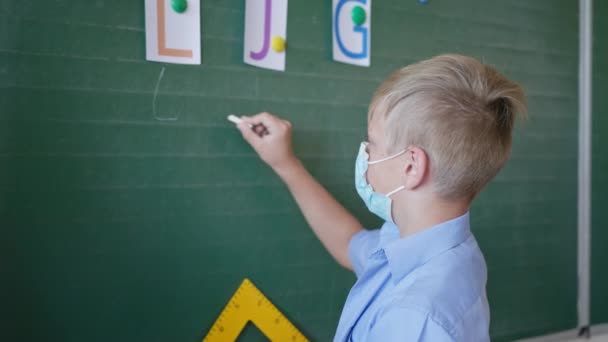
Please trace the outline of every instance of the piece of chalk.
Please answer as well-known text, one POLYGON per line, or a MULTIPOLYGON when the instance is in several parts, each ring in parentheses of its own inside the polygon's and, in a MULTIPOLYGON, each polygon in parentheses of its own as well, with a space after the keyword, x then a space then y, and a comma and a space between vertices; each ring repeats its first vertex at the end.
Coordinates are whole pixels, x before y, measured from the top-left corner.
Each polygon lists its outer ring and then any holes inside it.
MULTIPOLYGON (((244 120, 240 119, 242 118, 236 116, 236 115, 231 114, 229 115, 228 115, 227 119, 237 125, 244 120)), ((254 126, 253 125, 248 123, 248 125, 250 128, 254 126)))
POLYGON ((232 114, 231 114, 229 115, 228 115, 227 119, 232 122, 236 124, 239 124, 242 120, 242 119, 232 114))

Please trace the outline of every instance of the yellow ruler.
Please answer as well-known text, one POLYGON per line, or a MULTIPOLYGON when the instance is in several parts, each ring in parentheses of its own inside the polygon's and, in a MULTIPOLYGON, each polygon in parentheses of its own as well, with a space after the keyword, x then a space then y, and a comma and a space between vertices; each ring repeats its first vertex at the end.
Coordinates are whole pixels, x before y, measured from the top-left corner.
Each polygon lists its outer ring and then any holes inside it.
POLYGON ((231 342, 236 340, 248 321, 252 321, 262 333, 272 341, 289 342, 297 341, 303 342, 308 340, 264 295, 250 280, 244 279, 242 283, 220 314, 208 333, 202 342, 231 342))

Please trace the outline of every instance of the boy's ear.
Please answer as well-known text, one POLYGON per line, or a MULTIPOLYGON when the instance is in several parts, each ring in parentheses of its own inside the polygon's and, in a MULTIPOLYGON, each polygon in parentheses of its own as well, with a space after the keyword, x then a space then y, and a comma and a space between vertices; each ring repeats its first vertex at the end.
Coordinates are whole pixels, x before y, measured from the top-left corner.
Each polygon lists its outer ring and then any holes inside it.
POLYGON ((411 147, 406 151, 405 180, 405 187, 410 190, 414 190, 424 184, 429 173, 429 158, 426 152, 422 149, 418 147, 411 147))

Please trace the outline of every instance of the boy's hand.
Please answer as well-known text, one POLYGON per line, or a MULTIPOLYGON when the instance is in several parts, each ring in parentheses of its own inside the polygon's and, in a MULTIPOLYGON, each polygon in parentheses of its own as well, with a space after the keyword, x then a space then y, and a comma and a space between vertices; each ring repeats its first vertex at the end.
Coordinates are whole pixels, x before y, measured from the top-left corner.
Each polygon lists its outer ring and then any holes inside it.
POLYGON ((292 141, 291 139, 292 131, 290 122, 281 119, 267 112, 263 112, 251 117, 241 116, 242 122, 237 125, 244 138, 267 164, 276 171, 283 168, 287 167, 297 161, 292 149, 292 141), (255 132, 250 128, 248 124, 254 125, 254 129, 258 129, 260 123, 265 127, 266 131, 261 134, 263 132, 255 132))

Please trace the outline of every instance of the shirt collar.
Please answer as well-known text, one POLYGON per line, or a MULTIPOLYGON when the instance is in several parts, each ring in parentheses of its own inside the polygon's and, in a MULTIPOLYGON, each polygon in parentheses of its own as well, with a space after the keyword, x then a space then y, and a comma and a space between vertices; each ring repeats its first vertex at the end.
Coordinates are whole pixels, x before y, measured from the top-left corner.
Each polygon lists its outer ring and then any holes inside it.
POLYGON ((400 239, 400 234, 397 226, 391 223, 385 223, 380 232, 379 249, 375 251, 383 250, 393 277, 394 282, 398 282, 413 270, 429 261, 433 257, 454 247, 462 243, 471 235, 469 223, 469 214, 467 211, 464 215, 428 228, 422 231, 400 239))

